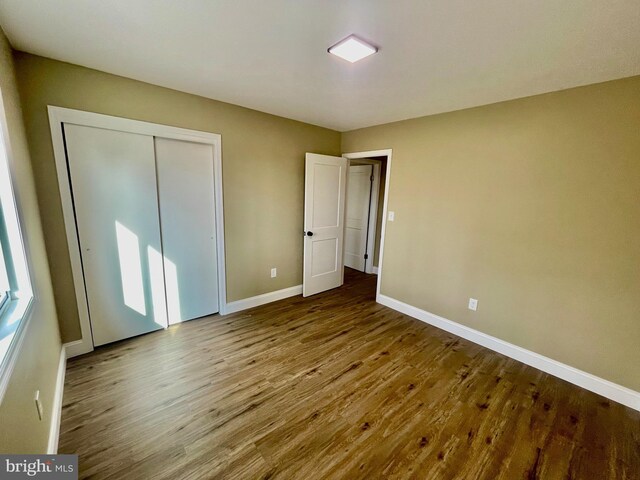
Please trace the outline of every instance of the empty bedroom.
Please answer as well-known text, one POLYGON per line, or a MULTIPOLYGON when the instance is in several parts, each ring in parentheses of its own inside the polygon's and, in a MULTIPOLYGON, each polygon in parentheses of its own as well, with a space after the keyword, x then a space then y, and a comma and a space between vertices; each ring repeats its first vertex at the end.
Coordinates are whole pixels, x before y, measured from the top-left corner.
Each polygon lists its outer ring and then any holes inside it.
POLYGON ((308 0, 0 0, 0 479, 287 479, 640 480, 640 3, 636 0, 308 0))

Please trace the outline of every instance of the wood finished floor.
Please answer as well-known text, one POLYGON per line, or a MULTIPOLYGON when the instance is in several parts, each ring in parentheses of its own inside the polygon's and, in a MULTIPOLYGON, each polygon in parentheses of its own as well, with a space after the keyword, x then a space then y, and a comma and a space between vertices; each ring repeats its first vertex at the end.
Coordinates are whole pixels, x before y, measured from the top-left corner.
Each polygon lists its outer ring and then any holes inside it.
POLYGON ((399 478, 434 479, 640 479, 640 413, 634 411, 380 305, 374 302, 375 277, 348 270, 344 287, 306 299, 297 297, 224 317, 213 316, 108 346, 69 362, 65 386, 59 453, 79 453, 81 478, 146 479, 358 479, 399 478))

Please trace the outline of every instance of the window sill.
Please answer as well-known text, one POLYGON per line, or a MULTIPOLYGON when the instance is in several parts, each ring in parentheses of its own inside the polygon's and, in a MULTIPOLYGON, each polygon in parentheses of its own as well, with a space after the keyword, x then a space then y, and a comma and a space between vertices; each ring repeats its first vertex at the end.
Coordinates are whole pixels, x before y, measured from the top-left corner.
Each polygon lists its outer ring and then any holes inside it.
POLYGON ((31 316, 34 298, 31 294, 29 297, 10 300, 3 305, 0 315, 0 404, 1 404, 20 350, 21 345, 31 316))

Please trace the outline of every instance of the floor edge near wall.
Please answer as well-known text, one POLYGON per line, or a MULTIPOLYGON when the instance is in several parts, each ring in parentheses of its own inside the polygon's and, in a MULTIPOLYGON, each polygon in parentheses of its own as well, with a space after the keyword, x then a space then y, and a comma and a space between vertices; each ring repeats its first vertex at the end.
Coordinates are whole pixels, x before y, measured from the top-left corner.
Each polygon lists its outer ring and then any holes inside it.
POLYGON ((428 312, 385 295, 379 294, 376 302, 436 327, 514 359, 578 386, 598 394, 640 412, 640 393, 570 366, 497 338, 428 312))
POLYGON ((51 420, 49 430, 49 437, 47 451, 48 454, 56 454, 58 449, 58 444, 61 420, 62 406, 64 387, 67 354, 65 345, 63 345, 61 349, 55 388, 54 397, 51 413, 51 420))

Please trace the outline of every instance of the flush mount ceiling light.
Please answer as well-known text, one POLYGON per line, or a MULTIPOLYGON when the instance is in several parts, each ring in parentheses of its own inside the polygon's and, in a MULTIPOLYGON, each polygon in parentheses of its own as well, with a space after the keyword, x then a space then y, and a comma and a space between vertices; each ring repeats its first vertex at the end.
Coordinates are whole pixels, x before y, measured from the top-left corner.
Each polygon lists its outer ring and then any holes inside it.
POLYGON ((377 52, 377 48, 356 37, 355 35, 350 35, 344 39, 329 48, 328 52, 352 63, 356 62, 377 52))

